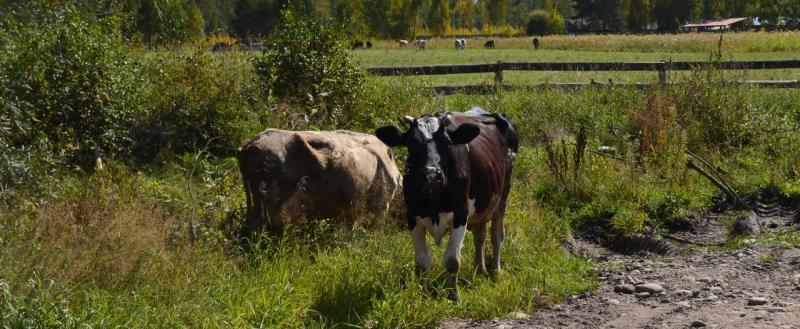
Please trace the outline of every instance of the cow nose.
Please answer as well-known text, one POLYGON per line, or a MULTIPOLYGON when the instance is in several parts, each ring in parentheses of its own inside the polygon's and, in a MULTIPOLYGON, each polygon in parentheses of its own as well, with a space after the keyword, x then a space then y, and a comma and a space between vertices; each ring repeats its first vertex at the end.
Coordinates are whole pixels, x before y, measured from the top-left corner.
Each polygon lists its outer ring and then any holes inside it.
POLYGON ((427 167, 426 170, 426 175, 429 179, 434 180, 441 180, 442 173, 440 168, 436 167, 427 167))

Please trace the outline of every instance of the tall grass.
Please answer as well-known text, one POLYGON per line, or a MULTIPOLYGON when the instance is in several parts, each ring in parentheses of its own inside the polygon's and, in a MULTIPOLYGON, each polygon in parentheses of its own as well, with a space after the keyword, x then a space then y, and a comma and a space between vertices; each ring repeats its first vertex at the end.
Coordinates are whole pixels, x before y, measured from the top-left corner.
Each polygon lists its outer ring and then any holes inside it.
MULTIPOLYGON (((243 212, 244 197, 234 158, 229 157, 240 140, 264 127, 287 128, 278 109, 264 94, 246 53, 175 52, 130 53, 134 65, 121 67, 138 80, 132 107, 123 108, 135 124, 119 131, 143 148, 140 162, 125 157, 93 159, 95 170, 79 170, 69 166, 41 166, 39 179, 13 186, 13 202, 0 208, 0 327, 55 327, 87 325, 102 327, 429 327, 448 317, 488 318, 505 316, 514 311, 530 312, 542 305, 596 287, 591 261, 570 255, 558 246, 577 225, 600 225, 626 234, 658 229, 660 221, 707 206, 715 187, 685 169, 684 150, 689 147, 728 173, 736 189, 746 191, 772 183, 786 193, 800 194, 800 145, 798 136, 800 91, 721 86, 714 72, 693 74, 686 83, 643 92, 622 88, 600 88, 569 92, 546 89, 499 93, 494 95, 431 97, 427 81, 367 78, 365 89, 347 110, 347 121, 335 123, 335 128, 369 132, 404 115, 418 115, 442 110, 463 111, 477 105, 491 111, 507 113, 516 121, 523 146, 518 154, 507 216, 507 236, 503 251, 504 270, 494 277, 482 277, 470 271, 473 242, 468 236, 464 250, 465 268, 460 274, 462 302, 455 305, 444 298, 447 276, 441 262, 434 262, 428 289, 415 277, 409 236, 396 215, 383 226, 346 228, 329 219, 290 228, 285 235, 266 238, 246 253, 234 240, 243 212), (566 151, 579 141, 587 151, 579 168, 547 163, 549 154, 541 145, 543 132, 566 151), (613 146, 618 151, 613 157, 591 151, 601 146, 613 146), (553 173, 573 171, 568 187, 553 173), (575 138, 584 126, 586 138, 575 138)), ((4 93, 3 106, 16 103, 4 93)), ((27 148, 8 143, 22 155, 27 148)), ((433 247, 434 255, 443 255, 443 247, 433 247)))

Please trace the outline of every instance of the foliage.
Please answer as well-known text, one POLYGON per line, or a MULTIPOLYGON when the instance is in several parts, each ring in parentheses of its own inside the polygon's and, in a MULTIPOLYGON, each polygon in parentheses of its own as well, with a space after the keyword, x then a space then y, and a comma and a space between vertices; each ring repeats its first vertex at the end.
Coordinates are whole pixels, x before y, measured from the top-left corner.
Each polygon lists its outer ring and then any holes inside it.
POLYGON ((278 104, 288 117, 283 118, 295 127, 310 126, 323 128, 328 127, 335 127, 340 123, 347 123, 350 116, 357 115, 353 106, 359 97, 364 80, 363 73, 352 64, 341 34, 325 26, 318 20, 311 17, 297 17, 288 9, 284 14, 284 24, 268 46, 268 51, 255 59, 255 65, 273 104, 278 104))
POLYGON ((137 1, 129 1, 127 4, 136 28, 128 33, 140 33, 145 41, 152 45, 181 43, 196 40, 202 37, 205 25, 202 12, 193 0, 141 0, 137 1))
POLYGON ((125 155, 131 142, 126 133, 137 107, 137 68, 121 48, 122 41, 112 20, 95 23, 85 20, 74 7, 50 8, 33 6, 30 10, 7 16, 8 20, 1 26, 5 41, 0 58, 0 79, 4 81, 3 92, 3 120, 7 122, 7 132, 2 141, 6 148, 18 149, 32 147, 42 142, 61 157, 86 169, 92 169, 96 158, 125 155))
POLYGON ((176 155, 203 149, 217 155, 231 155, 241 142, 264 128, 270 115, 261 95, 261 87, 247 57, 237 53, 228 53, 218 56, 202 50, 195 50, 178 53, 170 51, 151 53, 142 62, 146 79, 139 90, 148 100, 145 109, 137 119, 132 132, 134 136, 134 154, 139 161, 152 162, 156 159, 169 160, 176 155))
POLYGON ((555 11, 548 12, 543 10, 535 10, 527 17, 526 29, 528 35, 541 35, 558 34, 562 32, 565 24, 564 17, 555 11))

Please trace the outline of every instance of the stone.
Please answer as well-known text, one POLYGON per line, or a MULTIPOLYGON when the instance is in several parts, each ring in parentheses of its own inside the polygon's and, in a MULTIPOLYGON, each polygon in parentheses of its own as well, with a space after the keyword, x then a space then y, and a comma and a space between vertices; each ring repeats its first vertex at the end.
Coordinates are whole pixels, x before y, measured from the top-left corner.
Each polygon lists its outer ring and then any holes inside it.
POLYGON ((787 309, 783 307, 779 307, 777 306, 775 307, 768 307, 766 310, 771 313, 783 313, 787 312, 787 309))
POLYGON ((648 292, 638 292, 640 293, 636 293, 636 297, 641 298, 648 298, 652 295, 648 292))
POLYGON ((675 305, 686 308, 690 308, 691 306, 690 302, 688 301, 683 301, 679 302, 676 302, 675 305))
POLYGON ((768 300, 766 298, 760 297, 752 297, 747 300, 747 305, 750 306, 754 306, 763 305, 767 304, 768 300))
POLYGON ((614 292, 627 294, 631 294, 635 292, 636 291, 634 286, 630 284, 621 284, 614 287, 614 292))
POLYGON ((800 285, 800 273, 797 273, 792 276, 792 282, 796 285, 800 285))
POLYGON ((698 320, 697 320, 693 321, 692 321, 690 325, 691 328, 699 328, 708 326, 703 322, 698 320))
POLYGON ((620 301, 619 300, 610 298, 611 299, 607 299, 606 302, 609 305, 620 305, 620 301))
POLYGON ((652 294, 656 294, 660 293, 665 290, 664 289, 661 285, 653 283, 644 283, 646 284, 642 284, 635 286, 635 291, 638 292, 647 292, 652 294))
POLYGON ((697 280, 699 282, 705 283, 709 283, 713 281, 710 277, 702 277, 697 280))
POLYGON ((509 318, 513 319, 522 320, 526 319, 530 316, 528 314, 521 312, 514 312, 509 315, 509 318))
POLYGON ((691 292, 693 291, 684 289, 679 289, 674 292, 676 295, 684 297, 689 296, 693 293, 691 292))

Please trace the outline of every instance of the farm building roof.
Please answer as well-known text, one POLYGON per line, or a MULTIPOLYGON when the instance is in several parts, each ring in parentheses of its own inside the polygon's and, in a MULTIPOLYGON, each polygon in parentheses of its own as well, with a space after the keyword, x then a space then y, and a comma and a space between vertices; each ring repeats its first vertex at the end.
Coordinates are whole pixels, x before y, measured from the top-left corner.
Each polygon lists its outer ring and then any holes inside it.
POLYGON ((715 20, 709 20, 696 23, 687 23, 681 26, 683 28, 701 28, 722 27, 726 27, 731 25, 742 21, 748 18, 727 18, 729 19, 715 20))

